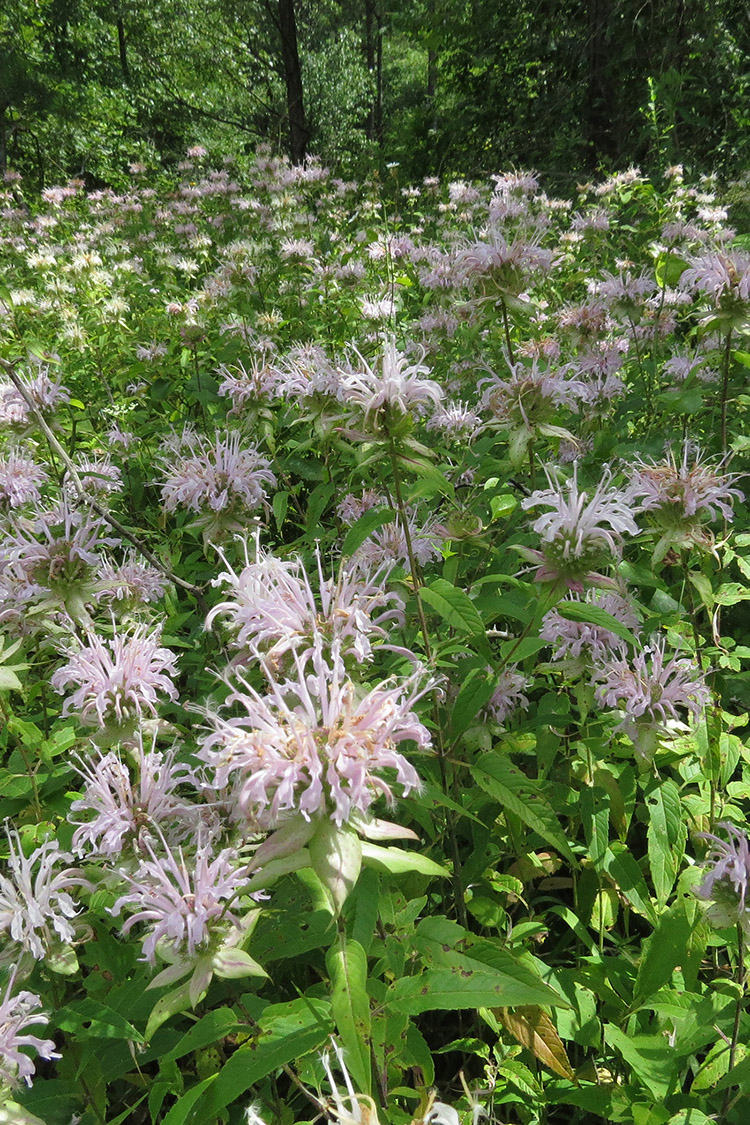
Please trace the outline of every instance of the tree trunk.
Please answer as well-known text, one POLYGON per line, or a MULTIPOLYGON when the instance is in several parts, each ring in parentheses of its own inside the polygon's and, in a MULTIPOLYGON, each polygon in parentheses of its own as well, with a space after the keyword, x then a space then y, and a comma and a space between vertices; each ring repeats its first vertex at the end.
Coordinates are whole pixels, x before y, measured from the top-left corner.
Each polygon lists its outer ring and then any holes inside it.
POLYGON ((294 0, 278 0, 278 22, 281 38, 282 58, 286 89, 290 144, 290 154, 293 165, 301 164, 305 158, 309 135, 306 122, 304 108, 302 75, 298 50, 295 8, 294 0))
POLYGON ((127 43, 124 24, 122 17, 118 16, 116 23, 117 29, 119 56, 122 75, 125 82, 130 84, 130 73, 127 55, 127 43))

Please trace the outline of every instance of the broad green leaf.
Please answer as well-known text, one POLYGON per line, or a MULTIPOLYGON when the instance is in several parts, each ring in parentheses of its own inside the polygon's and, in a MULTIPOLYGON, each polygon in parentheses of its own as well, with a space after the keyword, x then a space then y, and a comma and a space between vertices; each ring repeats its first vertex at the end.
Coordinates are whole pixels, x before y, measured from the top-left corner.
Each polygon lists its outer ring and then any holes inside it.
POLYGON ((709 1117, 700 1109, 696 1107, 692 1107, 687 1109, 682 1109, 668 1120, 667 1125, 715 1125, 716 1117, 709 1117))
POLYGON ((240 1023, 232 1010, 227 1007, 221 1007, 204 1015, 177 1043, 173 1048, 160 1058, 160 1064, 176 1060, 189 1053, 215 1043, 223 1038, 240 1030, 244 1025, 240 1023))
POLYGON ((393 509, 384 508, 367 510, 348 530, 342 544, 341 551, 342 557, 346 558, 352 555, 373 532, 379 528, 394 521, 396 513, 393 509))
POLYGON ((413 945, 430 971, 446 969, 464 975, 468 972, 473 972, 483 979, 488 974, 494 974, 498 985, 517 996, 523 988, 536 994, 535 1001, 507 1000, 501 1006, 529 1003, 568 1007, 567 1002, 541 980, 538 974, 511 954, 494 940, 476 937, 459 925, 442 916, 434 916, 421 920, 413 936, 413 945))
POLYGON ((361 850, 363 862, 379 871, 388 872, 392 874, 417 873, 433 877, 446 877, 450 874, 446 869, 427 857, 417 852, 408 852, 396 847, 384 847, 362 840, 361 850))
POLYGON ((279 491, 274 494, 272 502, 272 506, 277 529, 280 529, 286 516, 289 500, 289 495, 288 491, 279 491))
POLYGON ((604 1024, 605 1041, 622 1055, 625 1061, 658 1102, 663 1102, 671 1091, 676 1077, 676 1065, 673 1053, 664 1050, 664 1036, 629 1036, 613 1024, 604 1024))
MULTIPOLYGON (((23 684, 11 667, 0 666, 0 691, 14 690, 20 692, 23 688, 23 684)), ((22 666, 13 666, 17 668, 22 666)))
POLYGON ((634 634, 614 616, 598 606, 584 602, 566 601, 561 601, 556 607, 557 612, 565 619, 573 622, 593 624, 598 627, 608 630, 634 647, 638 648, 638 641, 634 634))
POLYGON ((199 1120, 210 1120, 237 1098, 244 1094, 251 1086, 279 1068, 324 1045, 333 1031, 330 1003, 323 1000, 303 997, 292 1001, 268 1006, 260 1017, 258 1034, 237 1049, 213 1078, 212 1084, 201 1100, 199 1120))
POLYGON ((218 1074, 213 1074, 193 1087, 180 1097, 179 1101, 172 1107, 163 1120, 163 1125, 184 1125, 195 1104, 217 1078, 218 1074))
POLYGON ((335 491, 334 485, 329 483, 319 483, 311 492, 308 500, 307 513, 307 533, 316 537, 319 532, 321 516, 328 506, 335 491))
POLYGON ((719 1091, 725 1089, 737 1086, 745 1096, 750 1092, 750 1056, 735 1064, 735 1066, 715 1085, 715 1090, 719 1091))
POLYGON ((613 842, 606 852, 603 861, 603 867, 634 910, 648 919, 654 927, 657 921, 657 916, 642 872, 637 861, 628 848, 618 842, 613 842))
MULTIPOLYGON (((712 1089, 728 1073, 731 1049, 731 1042, 720 1038, 711 1048, 696 1074, 691 1086, 691 1094, 712 1089)), ((747 1048, 739 1041, 735 1048, 735 1067, 747 1057, 747 1048)))
POLYGON ((143 1043, 143 1036, 130 1022, 117 1012, 96 1000, 88 997, 65 1006, 58 1011, 54 1021, 61 1030, 72 1033, 81 1038, 122 1039, 143 1043))
POLYGON ((526 978, 527 970, 519 966, 521 980, 511 975, 492 971, 487 968, 461 968, 456 966, 450 969, 430 969, 417 976, 407 977, 396 982, 388 991, 386 1002, 391 1010, 409 1015, 417 1015, 427 1011, 469 1009, 539 1003, 547 1005, 562 1002, 541 982, 532 985, 526 978))
POLYGON ((675 969, 682 964, 693 928, 682 901, 678 901, 662 914, 652 935, 644 941, 642 955, 634 988, 634 1006, 638 1006, 647 1000, 668 983, 675 969))
POLYGON ((609 793, 600 786, 583 786, 580 795, 580 803, 581 819, 588 847, 588 855, 595 867, 598 868, 603 859, 609 843, 610 799, 609 793))
POLYGON ((173 1015, 193 1007, 190 996, 190 982, 186 981, 169 992, 155 1003, 148 1020, 144 1036, 146 1042, 150 1041, 157 1029, 173 1015))
POLYGON ((439 578, 419 589, 419 597, 451 627, 467 635, 485 635, 485 626, 474 604, 465 592, 443 579, 439 578))
POLYGON ((477 714, 489 701, 495 689, 497 682, 496 676, 482 668, 473 668, 460 686, 458 695, 451 709, 450 719, 452 731, 455 736, 462 734, 468 727, 477 714))
POLYGON ((483 754, 471 772, 481 787, 536 833, 559 851, 572 863, 577 866, 577 861, 554 810, 545 797, 538 783, 528 778, 504 756, 494 752, 483 754))
POLYGON ((654 779, 645 790, 646 805, 649 813, 649 823, 647 838, 649 863, 656 896, 660 906, 665 904, 671 892, 684 855, 687 836, 687 829, 683 820, 679 789, 671 778, 663 780, 654 779))
POLYGON ((362 946, 342 933, 337 943, 331 947, 326 957, 326 964, 330 977, 332 1014, 346 1055, 348 1068, 358 1091, 369 1095, 371 1091, 370 1030, 370 1005, 367 987, 367 957, 362 946))
POLYGON ((658 257, 655 267, 655 274, 657 282, 660 288, 675 287, 684 271, 688 267, 688 263, 672 252, 664 252, 658 257))

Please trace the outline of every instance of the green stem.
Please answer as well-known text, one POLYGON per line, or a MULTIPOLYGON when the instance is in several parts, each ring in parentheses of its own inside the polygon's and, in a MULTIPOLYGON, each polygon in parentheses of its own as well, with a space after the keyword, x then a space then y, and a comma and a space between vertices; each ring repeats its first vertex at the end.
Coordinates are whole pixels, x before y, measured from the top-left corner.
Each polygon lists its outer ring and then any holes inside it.
POLYGON ((511 339, 509 318, 505 300, 502 297, 500 302, 502 313, 505 336, 506 345, 508 352, 508 358, 511 366, 515 364, 515 357, 511 339))
MULTIPOLYGON (((389 453, 398 515, 404 535, 412 578, 425 654, 429 663, 433 664, 433 655, 425 613, 418 589, 424 584, 421 570, 414 555, 412 539, 403 497, 397 451, 393 437, 389 434, 389 453)), ((446 820, 453 866, 453 885, 456 913, 460 924, 466 929, 468 921, 464 898, 464 890, 461 878, 461 864, 454 815, 446 809, 446 820)), ((452 787, 448 776, 446 748, 436 700, 433 707, 437 755, 443 792, 449 797, 452 787)))
POLYGON ((728 395, 731 357, 731 347, 732 329, 730 328, 727 334, 724 353, 723 374, 722 390, 721 395, 721 444, 722 454, 726 454, 728 442, 727 439, 727 427, 728 395))
MULTIPOLYGON (((735 1010, 732 1037, 730 1045, 728 1070, 731 1071, 734 1066, 737 1046, 739 1038, 741 1014, 745 995, 746 977, 744 960, 745 954, 744 932, 739 922, 737 926, 738 943, 736 980, 740 987, 740 992, 737 999, 735 1010)), ((730 1105, 732 1087, 728 1087, 725 1094, 721 1112, 722 1119, 726 1118, 730 1105)))

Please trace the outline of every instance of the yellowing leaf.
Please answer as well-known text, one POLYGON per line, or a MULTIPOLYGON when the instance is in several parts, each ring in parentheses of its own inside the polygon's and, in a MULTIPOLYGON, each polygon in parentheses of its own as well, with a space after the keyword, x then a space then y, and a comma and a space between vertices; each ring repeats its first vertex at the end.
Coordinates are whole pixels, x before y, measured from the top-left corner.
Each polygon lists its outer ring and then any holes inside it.
POLYGON ((505 1008, 492 1008, 492 1012, 520 1044, 527 1049, 544 1065, 561 1077, 577 1083, 576 1077, 552 1019, 542 1008, 535 1006, 526 1006, 513 1009, 505 1008))

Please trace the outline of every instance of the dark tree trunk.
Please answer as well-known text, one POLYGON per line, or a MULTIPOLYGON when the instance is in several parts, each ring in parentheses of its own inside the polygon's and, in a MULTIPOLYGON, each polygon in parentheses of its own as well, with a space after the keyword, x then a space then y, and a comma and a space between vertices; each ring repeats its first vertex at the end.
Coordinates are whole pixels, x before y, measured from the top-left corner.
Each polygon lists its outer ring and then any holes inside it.
POLYGON ((278 23, 281 39, 282 58, 287 98, 287 107, 290 141, 290 154, 293 165, 300 164, 304 161, 309 137, 304 110, 302 74, 298 50, 295 8, 294 0, 278 0, 278 23))
POLYGON ((122 17, 118 15, 116 27, 117 25, 118 44, 120 65, 123 78, 126 83, 130 83, 130 74, 127 53, 127 43, 124 25, 122 17))
POLYGON ((607 35, 610 0, 588 0, 588 31, 587 86, 585 110, 585 132, 592 163, 596 163, 598 156, 612 155, 613 139, 613 116, 615 112, 615 102, 609 88, 609 46, 607 35))

